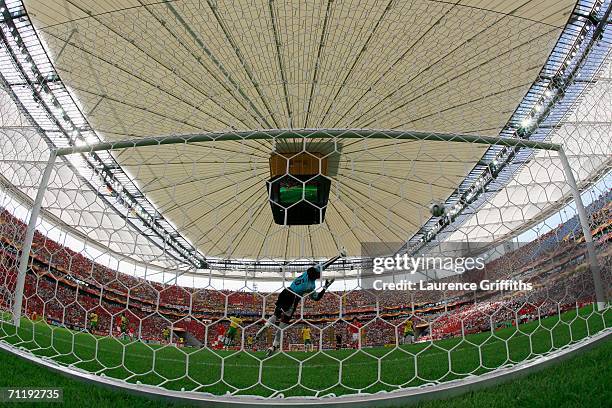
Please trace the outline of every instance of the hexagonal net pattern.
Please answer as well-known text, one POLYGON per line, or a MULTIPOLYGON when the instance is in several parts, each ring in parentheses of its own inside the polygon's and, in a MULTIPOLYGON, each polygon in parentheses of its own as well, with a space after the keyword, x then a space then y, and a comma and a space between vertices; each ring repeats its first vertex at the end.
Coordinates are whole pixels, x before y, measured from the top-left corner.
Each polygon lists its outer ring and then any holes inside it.
POLYGON ((232 2, 215 1, 141 2, 139 6, 119 7, 124 1, 26 1, 6 0, 0 29, 0 344, 75 370, 130 383, 211 396, 304 397, 318 398, 403 391, 462 380, 541 360, 611 330, 612 120, 610 32, 595 31, 602 2, 558 1, 553 8, 534 0, 515 10, 503 1, 491 9, 447 2, 306 1, 232 2))
MULTIPOLYGON (((4 180, 2 202, 1 340, 72 367, 123 380, 213 394, 316 397, 397 390, 461 379, 545 356, 610 327, 608 305, 598 307, 589 253, 571 195, 557 151, 506 145, 484 171, 493 178, 473 180, 475 188, 459 189, 474 157, 482 153, 484 138, 426 136, 421 140, 406 132, 384 134, 319 131, 313 134, 271 132, 259 138, 239 133, 214 137, 208 141, 165 141, 101 152, 115 156, 155 206, 153 217, 126 190, 94 169, 87 174, 81 153, 50 159, 48 150, 27 150, 32 146, 6 145, 20 160, 3 159, 2 165, 15 171, 4 180), (468 256, 482 258, 482 267, 458 263, 410 270, 398 266, 372 275, 375 257, 403 255, 452 259, 468 256), (42 200, 24 276, 23 301, 17 321, 14 316, 20 261, 27 238, 28 208, 46 167, 49 177, 42 200), (161 230, 157 217, 167 219, 201 255, 180 250, 161 230), (502 186, 498 180, 510 167, 502 161, 529 150, 531 160, 512 173, 511 181, 502 186), (292 225, 289 212, 304 203, 297 214, 302 217, 312 207, 317 218, 307 225, 292 225), (308 190, 317 177, 331 181, 327 201, 308 190), (273 217, 276 205, 287 214, 280 222, 273 217), (321 276, 311 277, 307 269, 317 265, 321 276), (271 184, 289 178, 275 192, 271 184), (528 286, 503 286, 505 282, 520 282, 528 286), (312 282, 304 291, 299 280, 312 282), (415 287, 399 286, 410 281, 415 287)), ((583 196, 603 285, 610 287, 610 180, 608 175, 584 190, 583 196)), ((584 163, 579 155, 572 160, 574 165, 584 163)))

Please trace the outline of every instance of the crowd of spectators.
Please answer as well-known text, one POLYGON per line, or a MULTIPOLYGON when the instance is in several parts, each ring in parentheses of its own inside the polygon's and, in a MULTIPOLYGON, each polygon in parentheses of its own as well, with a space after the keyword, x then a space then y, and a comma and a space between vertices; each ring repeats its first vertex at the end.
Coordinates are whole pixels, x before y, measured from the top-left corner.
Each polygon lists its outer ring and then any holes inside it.
MULTIPOLYGON (((585 247, 581 242, 576 219, 572 219, 536 239, 487 263, 485 268, 446 278, 441 281, 470 282, 513 278, 531 282, 536 289, 526 292, 454 291, 450 292, 353 290, 349 292, 330 292, 319 303, 306 298, 296 314, 296 323, 284 331, 284 344, 301 343, 301 329, 307 325, 312 327, 314 347, 333 347, 339 334, 345 338, 349 323, 355 317, 364 324, 362 346, 392 344, 400 341, 402 326, 408 318, 412 319, 421 340, 436 339, 490 330, 539 318, 593 301, 593 289, 589 269, 584 265, 585 247)), ((218 341, 219 326, 227 326, 229 316, 236 315, 243 319, 240 344, 260 327, 262 315, 270 315, 274 304, 275 294, 241 291, 235 292, 166 285, 127 275, 108 268, 36 232, 31 249, 31 266, 26 277, 23 312, 75 330, 90 330, 90 316, 94 312, 98 317, 95 333, 101 335, 117 335, 120 316, 125 316, 135 337, 144 341, 164 341, 164 328, 178 328, 188 331, 208 346, 218 341)), ((25 225, 4 209, 0 214, 0 308, 11 308, 21 243, 25 234, 25 225)), ((589 206, 595 227, 610 220, 610 193, 589 206)), ((610 258, 609 237, 603 237, 600 252, 608 281, 610 258)))

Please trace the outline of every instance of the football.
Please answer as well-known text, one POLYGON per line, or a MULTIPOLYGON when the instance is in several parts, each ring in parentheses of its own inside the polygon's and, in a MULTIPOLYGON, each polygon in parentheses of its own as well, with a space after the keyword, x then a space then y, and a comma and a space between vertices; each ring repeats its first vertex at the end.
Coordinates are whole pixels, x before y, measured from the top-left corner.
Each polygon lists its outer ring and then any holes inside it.
POLYGON ((430 210, 431 214, 435 217, 439 217, 445 214, 445 207, 444 203, 433 203, 431 204, 430 205, 430 210))

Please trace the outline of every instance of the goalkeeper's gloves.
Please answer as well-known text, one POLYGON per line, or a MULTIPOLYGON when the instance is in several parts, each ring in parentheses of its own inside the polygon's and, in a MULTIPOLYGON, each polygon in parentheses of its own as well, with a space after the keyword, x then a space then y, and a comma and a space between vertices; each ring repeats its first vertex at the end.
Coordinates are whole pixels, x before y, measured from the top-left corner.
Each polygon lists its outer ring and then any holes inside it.
POLYGON ((330 278, 332 279, 326 279, 324 286, 325 289, 329 288, 329 286, 331 286, 335 280, 335 278, 330 278))

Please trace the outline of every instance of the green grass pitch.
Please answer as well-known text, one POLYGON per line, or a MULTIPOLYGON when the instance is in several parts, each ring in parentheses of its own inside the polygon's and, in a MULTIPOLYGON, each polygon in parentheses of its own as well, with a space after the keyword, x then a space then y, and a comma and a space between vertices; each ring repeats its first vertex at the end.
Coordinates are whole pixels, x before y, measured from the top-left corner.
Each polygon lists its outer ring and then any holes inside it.
MULTIPOLYGON (((609 360, 612 355, 612 339, 571 359, 507 383, 468 393, 449 399, 424 402, 412 407, 417 408, 464 408, 485 407, 489 408, 526 407, 569 407, 584 408, 609 407, 612 396, 612 389, 609 383, 612 376, 612 365, 609 360)), ((62 407, 70 408, 75 407, 117 408, 127 406, 137 408, 143 407, 150 408, 175 407, 182 405, 146 398, 64 377, 44 369, 33 363, 26 362, 15 356, 0 351, 0 387, 61 387, 64 395, 62 407)), ((29 404, 12 404, 16 407, 32 406, 37 407, 45 406, 41 403, 29 404)))
POLYGON ((603 313, 595 312, 590 306, 576 311, 569 311, 558 317, 551 317, 519 326, 459 338, 404 346, 397 348, 372 348, 359 351, 352 350, 326 351, 317 354, 298 352, 279 354, 265 360, 263 352, 237 351, 217 351, 169 346, 148 345, 138 342, 124 342, 113 338, 97 337, 56 327, 50 327, 43 323, 24 320, 18 332, 7 320, 0 325, 0 335, 5 341, 28 349, 38 355, 50 357, 59 362, 107 376, 179 390, 192 390, 221 394, 229 393, 274 396, 276 391, 286 396, 302 395, 319 396, 332 394, 339 395, 360 392, 374 392, 446 381, 484 373, 499 367, 530 359, 567 345, 612 326, 612 318, 609 308, 603 313), (378 361, 376 357, 380 358, 380 381, 378 377, 378 361), (261 384, 257 383, 261 368, 261 384))

